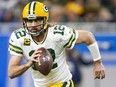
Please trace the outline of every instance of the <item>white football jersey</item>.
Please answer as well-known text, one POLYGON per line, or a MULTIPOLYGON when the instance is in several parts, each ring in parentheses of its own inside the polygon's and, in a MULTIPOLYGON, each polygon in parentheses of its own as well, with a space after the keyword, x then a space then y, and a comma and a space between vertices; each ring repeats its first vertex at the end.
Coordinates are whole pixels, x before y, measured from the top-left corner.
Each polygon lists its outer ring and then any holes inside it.
POLYGON ((46 30, 46 34, 43 40, 44 41, 42 41, 38 43, 32 39, 31 35, 28 35, 23 28, 18 29, 13 32, 10 38, 9 43, 9 50, 12 55, 15 55, 24 56, 25 59, 28 60, 35 50, 36 50, 41 47, 45 47, 51 54, 54 62, 53 61, 53 66, 51 71, 50 72, 47 76, 42 75, 41 73, 33 68, 32 69, 32 75, 34 82, 35 87, 48 87, 50 85, 62 82, 65 82, 71 79, 72 77, 71 73, 70 72, 66 63, 66 59, 65 48, 73 48, 78 37, 78 32, 71 28, 69 28, 63 25, 56 25, 52 27, 50 27, 47 29, 46 30))

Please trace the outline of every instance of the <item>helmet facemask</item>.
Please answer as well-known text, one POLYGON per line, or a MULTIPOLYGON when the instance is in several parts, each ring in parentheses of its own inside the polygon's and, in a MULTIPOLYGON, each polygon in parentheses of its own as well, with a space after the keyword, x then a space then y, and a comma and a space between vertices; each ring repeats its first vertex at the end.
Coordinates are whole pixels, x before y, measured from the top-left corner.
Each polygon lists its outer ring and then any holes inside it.
MULTIPOLYGON (((39 30, 37 29, 37 32, 32 32, 28 29, 29 27, 27 26, 27 21, 28 19, 24 19, 24 21, 23 21, 23 26, 27 34, 29 34, 29 35, 37 36, 40 35, 47 28, 47 25, 48 25, 47 21, 45 17, 40 17, 40 18, 43 18, 43 23, 35 26, 32 26, 33 28, 38 28, 38 27, 41 27, 41 30, 39 30)), ((39 17, 38 17, 39 18, 39 17)))

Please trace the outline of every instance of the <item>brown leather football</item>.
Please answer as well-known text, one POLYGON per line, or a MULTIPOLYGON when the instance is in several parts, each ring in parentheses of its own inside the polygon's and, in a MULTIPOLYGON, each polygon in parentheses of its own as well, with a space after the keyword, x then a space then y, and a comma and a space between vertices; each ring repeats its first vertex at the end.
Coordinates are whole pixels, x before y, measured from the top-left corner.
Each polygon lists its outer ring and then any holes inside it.
POLYGON ((52 68, 53 63, 53 59, 51 55, 48 50, 43 47, 42 47, 37 50, 39 50, 43 51, 40 53, 40 57, 38 57, 40 61, 41 62, 35 63, 34 62, 34 66, 36 69, 37 70, 44 75, 48 75, 52 68))

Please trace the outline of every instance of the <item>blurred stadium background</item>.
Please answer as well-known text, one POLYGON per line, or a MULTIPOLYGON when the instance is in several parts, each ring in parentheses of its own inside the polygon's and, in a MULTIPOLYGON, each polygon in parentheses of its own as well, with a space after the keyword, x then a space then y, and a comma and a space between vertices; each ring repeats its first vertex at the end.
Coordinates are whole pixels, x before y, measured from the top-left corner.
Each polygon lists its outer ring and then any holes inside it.
MULTIPOLYGON (((93 73, 93 66, 85 67, 86 66, 81 66, 82 73, 83 77, 82 81, 79 87, 115 87, 116 75, 116 26, 116 0, 61 0, 37 0, 43 2, 48 6, 50 13, 50 18, 49 22, 52 23, 64 24, 75 29, 82 29, 91 31, 95 35, 96 39, 98 42, 104 65, 105 65, 106 71, 106 79, 102 80, 94 80, 93 73)), ((0 0, 0 47, 1 45, 0 54, 0 87, 34 87, 32 79, 29 70, 20 77, 19 77, 13 80, 9 78, 7 73, 8 65, 9 60, 10 56, 7 49, 8 49, 8 40, 10 35, 12 31, 18 28, 23 27, 21 16, 22 8, 23 10, 24 5, 30 1, 34 1, 32 0, 0 0)), ((90 58, 91 56, 89 52, 84 44, 76 46, 75 45, 74 49, 78 49, 84 57, 87 60, 91 60, 90 58)))

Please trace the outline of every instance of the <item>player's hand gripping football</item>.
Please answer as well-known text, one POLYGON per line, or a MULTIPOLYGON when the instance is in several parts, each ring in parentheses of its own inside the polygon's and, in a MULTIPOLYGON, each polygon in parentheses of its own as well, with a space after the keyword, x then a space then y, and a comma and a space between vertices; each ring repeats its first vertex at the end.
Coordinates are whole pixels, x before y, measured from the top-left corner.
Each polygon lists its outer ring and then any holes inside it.
POLYGON ((52 68, 53 63, 53 59, 51 55, 48 50, 43 47, 40 48, 34 52, 32 56, 31 56, 29 60, 31 63, 32 65, 33 63, 33 69, 40 72, 40 73, 44 75, 48 75, 50 72, 52 68))
POLYGON ((40 50, 36 50, 29 59, 29 61, 28 61, 30 64, 31 65, 35 62, 39 63, 38 64, 38 65, 42 65, 40 63, 39 56, 40 58, 40 53, 43 51, 40 50))
POLYGON ((102 60, 97 60, 99 61, 94 62, 94 79, 104 79, 105 77, 105 70, 104 66, 101 61, 102 60))

